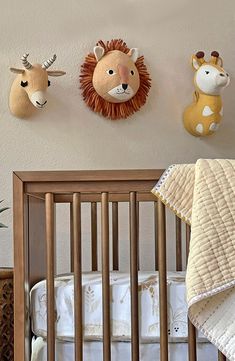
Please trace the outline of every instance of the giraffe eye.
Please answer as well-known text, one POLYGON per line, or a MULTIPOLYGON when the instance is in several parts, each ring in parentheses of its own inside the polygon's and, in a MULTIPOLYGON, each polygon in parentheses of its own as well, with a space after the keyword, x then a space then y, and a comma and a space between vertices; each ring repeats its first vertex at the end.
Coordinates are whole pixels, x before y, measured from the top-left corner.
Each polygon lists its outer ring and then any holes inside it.
POLYGON ((209 71, 205 71, 205 72, 208 76, 209 72, 209 71))
POLYGON ((51 84, 51 83, 48 79, 48 88, 51 84))
POLYGON ((28 84, 28 82, 26 81, 21 81, 21 85, 22 87, 26 87, 28 84))

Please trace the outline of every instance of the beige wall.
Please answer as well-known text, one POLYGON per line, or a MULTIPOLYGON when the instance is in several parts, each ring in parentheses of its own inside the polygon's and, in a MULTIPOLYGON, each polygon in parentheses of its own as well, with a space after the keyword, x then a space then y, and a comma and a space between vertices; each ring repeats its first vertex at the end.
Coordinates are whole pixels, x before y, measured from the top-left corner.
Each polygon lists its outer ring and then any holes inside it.
MULTIPOLYGON (((0 81, 0 197, 8 205, 12 205, 12 170, 67 169, 153 168, 165 167, 174 162, 193 162, 200 157, 215 158, 234 157, 235 147, 235 103, 234 98, 235 84, 233 80, 235 70, 235 5, 233 0, 217 2, 210 0, 205 1, 177 0, 125 0, 113 1, 109 0, 91 1, 63 0, 57 1, 9 0, 1 7, 0 18, 0 68, 1 72, 0 81), (91 50, 98 39, 110 39, 114 37, 120 37, 126 40, 130 47, 138 47, 145 58, 152 77, 152 87, 147 105, 138 113, 126 121, 111 122, 91 112, 81 100, 78 79, 80 66, 86 53, 91 50), (196 139, 186 133, 182 126, 182 113, 184 106, 192 100, 192 73, 189 63, 190 53, 202 49, 206 51, 219 50, 223 56, 226 69, 231 74, 232 82, 224 95, 225 115, 222 127, 216 136, 206 139, 196 139), (19 58, 25 52, 30 52, 30 60, 40 62, 55 53, 59 56, 55 66, 67 71, 67 77, 52 79, 48 108, 40 113, 34 120, 24 121, 12 117, 8 109, 8 98, 9 88, 14 77, 8 70, 8 66, 20 66, 19 58)), ((2 218, 9 226, 9 230, 0 230, 0 265, 12 265, 12 231, 11 211, 2 218)), ((65 232, 63 226, 57 235, 61 246, 65 238, 65 232)), ((62 226, 68 223, 61 210, 60 218, 62 226)))

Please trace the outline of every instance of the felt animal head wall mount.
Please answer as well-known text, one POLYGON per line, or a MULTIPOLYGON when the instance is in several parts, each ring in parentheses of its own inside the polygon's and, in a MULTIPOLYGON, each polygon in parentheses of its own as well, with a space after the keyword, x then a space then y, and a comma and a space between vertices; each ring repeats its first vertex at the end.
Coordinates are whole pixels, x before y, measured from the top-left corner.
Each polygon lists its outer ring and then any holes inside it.
POLYGON ((151 85, 151 80, 146 67, 143 56, 138 57, 138 48, 129 49, 123 40, 119 39, 115 39, 105 43, 100 40, 94 48, 93 52, 87 56, 81 68, 80 81, 83 98, 86 103, 93 111, 113 120, 122 118, 126 118, 136 112, 145 104, 151 85))
POLYGON ((52 65, 56 59, 56 54, 51 58, 47 60, 42 64, 36 64, 32 65, 27 59, 29 54, 24 54, 21 59, 24 69, 14 68, 10 68, 11 72, 18 74, 13 83, 11 89, 9 99, 9 104, 10 110, 12 114, 19 118, 28 118, 38 109, 43 109, 47 103, 46 92, 47 89, 50 85, 50 81, 48 80, 48 76, 53 76, 55 77, 64 75, 66 73, 64 71, 56 70, 52 71, 47 69, 52 65))
POLYGON ((187 131, 193 135, 198 137, 211 135, 217 131, 219 127, 223 113, 223 109, 221 95, 222 90, 229 85, 230 79, 229 74, 224 69, 222 60, 217 51, 212 51, 210 60, 206 61, 204 58, 204 52, 200 51, 193 55, 191 60, 193 68, 195 72, 194 79, 195 90, 193 103, 185 109, 183 117, 184 125, 187 131))

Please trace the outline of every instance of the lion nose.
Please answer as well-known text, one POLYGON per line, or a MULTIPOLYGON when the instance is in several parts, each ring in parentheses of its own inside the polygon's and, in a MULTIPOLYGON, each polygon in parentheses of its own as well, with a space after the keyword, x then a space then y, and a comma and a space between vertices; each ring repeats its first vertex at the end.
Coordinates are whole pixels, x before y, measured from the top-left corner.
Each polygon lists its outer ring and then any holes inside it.
POLYGON ((126 90, 128 86, 128 84, 124 84, 123 82, 122 86, 123 90, 126 90))

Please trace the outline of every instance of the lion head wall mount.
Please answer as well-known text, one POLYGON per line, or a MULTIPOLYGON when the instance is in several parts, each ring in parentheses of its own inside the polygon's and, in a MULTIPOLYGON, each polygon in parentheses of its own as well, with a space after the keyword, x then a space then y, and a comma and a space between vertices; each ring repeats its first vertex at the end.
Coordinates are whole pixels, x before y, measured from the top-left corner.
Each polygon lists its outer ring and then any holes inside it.
POLYGON ((80 81, 83 98, 86 103, 93 111, 113 120, 126 118, 136 112, 145 104, 151 85, 151 80, 146 67, 143 56, 138 57, 138 48, 129 49, 123 40, 119 39, 115 39, 105 43, 100 40, 94 48, 93 53, 88 54, 81 68, 80 81))

